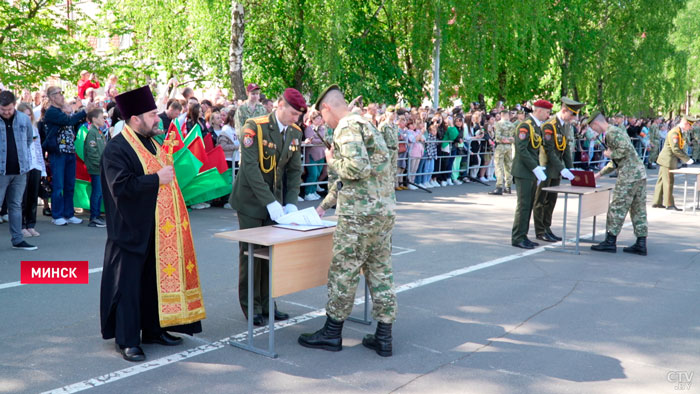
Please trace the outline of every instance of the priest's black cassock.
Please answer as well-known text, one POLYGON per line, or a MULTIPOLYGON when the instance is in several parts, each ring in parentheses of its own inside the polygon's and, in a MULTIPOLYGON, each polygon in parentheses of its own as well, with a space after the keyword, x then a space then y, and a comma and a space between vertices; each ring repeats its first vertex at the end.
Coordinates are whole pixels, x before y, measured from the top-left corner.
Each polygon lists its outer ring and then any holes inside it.
MULTIPOLYGON (((102 274, 100 308, 102 335, 104 339, 115 338, 115 342, 122 347, 131 347, 140 345, 140 330, 147 336, 156 336, 163 331, 159 324, 155 247, 155 216, 160 177, 156 174, 144 175, 143 167, 137 155, 124 136, 120 134, 110 140, 104 151, 101 163, 101 178, 108 236, 105 249, 104 269, 102 274)), ((167 327, 167 331, 173 331, 192 335, 202 331, 201 321, 189 324, 167 327)), ((156 148, 151 139, 137 134, 139 140, 151 153, 156 154, 156 148)))

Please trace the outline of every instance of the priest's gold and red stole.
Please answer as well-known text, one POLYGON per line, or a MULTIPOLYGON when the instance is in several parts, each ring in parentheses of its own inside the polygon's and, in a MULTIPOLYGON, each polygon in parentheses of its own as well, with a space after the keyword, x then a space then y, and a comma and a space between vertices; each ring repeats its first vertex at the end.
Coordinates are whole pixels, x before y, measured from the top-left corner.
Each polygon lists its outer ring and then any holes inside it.
MULTIPOLYGON (((194 246, 187 208, 175 177, 172 182, 159 187, 156 211, 156 275, 158 287, 158 302, 160 326, 165 327, 192 323, 204 319, 206 315, 202 295, 194 246)), ((126 139, 137 154, 146 174, 154 174, 165 165, 167 153, 152 139, 158 154, 154 155, 146 149, 132 130, 126 125, 123 132, 126 139)))

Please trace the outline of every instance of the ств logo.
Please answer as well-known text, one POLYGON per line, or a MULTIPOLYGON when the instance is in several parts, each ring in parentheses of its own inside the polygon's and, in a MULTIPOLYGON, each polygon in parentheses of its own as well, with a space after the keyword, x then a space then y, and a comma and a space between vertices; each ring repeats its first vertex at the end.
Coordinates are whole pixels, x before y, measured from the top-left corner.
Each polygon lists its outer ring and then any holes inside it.
POLYGON ((88 261, 21 261, 21 284, 87 284, 89 279, 88 265, 88 261))

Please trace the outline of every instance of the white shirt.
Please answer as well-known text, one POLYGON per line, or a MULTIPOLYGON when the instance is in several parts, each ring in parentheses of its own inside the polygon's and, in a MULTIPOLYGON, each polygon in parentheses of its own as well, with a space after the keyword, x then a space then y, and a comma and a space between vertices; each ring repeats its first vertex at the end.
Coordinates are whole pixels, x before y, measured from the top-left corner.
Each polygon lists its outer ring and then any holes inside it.
POLYGON ((539 121, 534 115, 530 115, 530 116, 534 121, 538 127, 542 127, 540 126, 544 123, 543 121, 539 121))
POLYGON ((274 116, 276 120, 280 131, 283 137, 283 141, 286 141, 286 130, 287 126, 284 126, 277 118, 276 112, 274 116))

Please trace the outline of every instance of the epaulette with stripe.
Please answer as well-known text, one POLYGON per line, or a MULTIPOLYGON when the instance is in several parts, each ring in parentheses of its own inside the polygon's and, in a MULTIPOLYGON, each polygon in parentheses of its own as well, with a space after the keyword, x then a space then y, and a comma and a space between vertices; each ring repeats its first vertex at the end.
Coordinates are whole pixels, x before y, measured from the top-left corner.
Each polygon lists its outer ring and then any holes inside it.
POLYGON ((293 123, 292 122, 292 127, 298 130, 299 131, 301 131, 301 129, 297 124, 293 123))
POLYGON ((264 115, 259 117, 253 118, 251 119, 257 124, 264 124, 269 123, 269 117, 268 115, 264 115))

